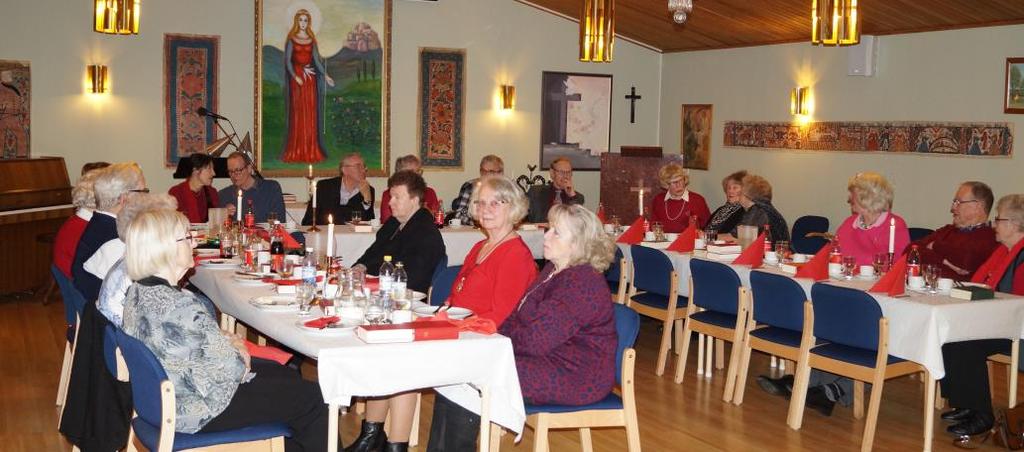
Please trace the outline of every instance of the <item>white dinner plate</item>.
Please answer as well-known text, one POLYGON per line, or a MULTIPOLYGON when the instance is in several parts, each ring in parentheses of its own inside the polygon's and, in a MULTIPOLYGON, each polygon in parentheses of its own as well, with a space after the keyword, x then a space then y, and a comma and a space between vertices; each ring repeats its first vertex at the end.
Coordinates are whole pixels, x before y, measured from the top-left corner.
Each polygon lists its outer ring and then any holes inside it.
POLYGON ((232 268, 236 267, 242 263, 239 259, 209 259, 207 260, 201 260, 200 265, 211 268, 232 268))
POLYGON ((273 283, 265 282, 263 280, 263 276, 260 276, 252 274, 240 274, 236 273, 233 277, 234 281, 241 285, 252 286, 257 286, 270 285, 273 283))
POLYGON ((867 281, 872 281, 878 279, 876 274, 870 275, 863 275, 859 274, 855 276, 855 279, 867 281))
POLYGON ((308 319, 299 319, 295 324, 297 328, 306 333, 314 335, 331 336, 342 336, 354 334, 354 330, 363 322, 354 323, 356 322, 351 323, 343 321, 338 322, 322 329, 313 327, 306 326, 305 323, 311 320, 308 319))
MULTIPOLYGON (((444 310, 448 313, 448 318, 457 320, 466 318, 474 313, 469 309, 460 307, 450 307, 444 310)), ((413 314, 418 317, 430 317, 435 315, 435 310, 437 310, 437 306, 421 306, 419 307, 413 308, 413 314)))
POLYGON ((251 298, 249 302, 253 306, 263 310, 268 311, 285 312, 298 310, 299 305, 296 299, 295 295, 270 295, 251 298))
MULTIPOLYGON (((412 291, 411 290, 412 294, 411 300, 414 301, 418 301, 426 299, 427 295, 426 293, 416 291, 412 291)), ((404 301, 406 300, 400 298, 396 298, 396 300, 399 300, 404 301)))

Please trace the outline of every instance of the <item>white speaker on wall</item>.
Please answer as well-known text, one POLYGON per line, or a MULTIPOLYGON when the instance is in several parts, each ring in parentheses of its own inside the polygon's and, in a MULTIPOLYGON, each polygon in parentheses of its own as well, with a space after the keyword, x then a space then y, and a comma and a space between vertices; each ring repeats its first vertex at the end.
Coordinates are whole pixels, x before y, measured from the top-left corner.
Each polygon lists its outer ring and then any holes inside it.
POLYGON ((862 35, 859 44, 847 47, 848 57, 848 76, 873 76, 877 70, 877 56, 880 38, 869 35, 862 35))

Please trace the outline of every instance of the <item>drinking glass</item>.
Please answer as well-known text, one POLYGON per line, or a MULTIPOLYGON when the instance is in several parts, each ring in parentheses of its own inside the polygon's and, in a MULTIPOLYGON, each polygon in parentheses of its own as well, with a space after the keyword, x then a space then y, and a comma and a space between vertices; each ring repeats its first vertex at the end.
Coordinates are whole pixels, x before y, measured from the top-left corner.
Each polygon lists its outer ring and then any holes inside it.
POLYGON ((849 280, 853 280, 853 272, 857 265, 855 256, 843 256, 842 262, 844 279, 849 280))
POLYGON ((362 217, 360 212, 355 211, 351 213, 351 223, 354 224, 358 224, 362 221, 362 217))
POLYGON ((927 264, 923 266, 923 274, 927 291, 932 294, 938 293, 937 288, 937 281, 940 275, 939 267, 934 264, 927 264))
POLYGON ((310 284, 303 283, 296 287, 296 299, 299 304, 299 315, 304 316, 309 315, 311 308, 311 303, 315 294, 315 286, 310 284))
POLYGON ((883 253, 875 253, 873 257, 872 264, 874 268, 876 275, 880 275, 888 270, 887 266, 888 260, 888 253, 881 252, 883 253))
POLYGON ((386 318, 386 313, 382 298, 378 296, 374 295, 367 302, 365 310, 365 321, 369 324, 381 324, 385 322, 386 318))
POLYGON ((272 228, 278 221, 278 217, 276 212, 269 212, 267 216, 267 220, 268 226, 272 228))
POLYGON ((620 218, 616 215, 612 215, 611 218, 611 223, 614 227, 615 233, 617 233, 621 232, 622 227, 621 225, 620 218))
POLYGON ((663 226, 660 222, 654 222, 652 225, 652 230, 655 236, 655 241, 662 242, 660 241, 665 241, 664 231, 663 226))
POLYGON ((283 262, 279 273, 282 279, 290 279, 293 275, 295 262, 286 258, 283 262))
POLYGON ((789 262, 791 255, 790 243, 787 241, 776 241, 775 248, 776 254, 780 262, 789 262))
POLYGON ((712 228, 709 228, 704 231, 704 239, 707 244, 713 244, 717 239, 717 234, 716 230, 712 228))

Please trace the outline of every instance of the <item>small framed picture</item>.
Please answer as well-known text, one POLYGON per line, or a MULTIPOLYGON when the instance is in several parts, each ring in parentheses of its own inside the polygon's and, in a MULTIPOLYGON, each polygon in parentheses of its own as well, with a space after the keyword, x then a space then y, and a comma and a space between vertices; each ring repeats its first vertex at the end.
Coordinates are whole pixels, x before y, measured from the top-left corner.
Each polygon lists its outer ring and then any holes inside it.
POLYGON ((1015 58, 1006 58, 1006 65, 1005 94, 1004 101, 1004 113, 1015 113, 1019 114, 1024 113, 1024 57, 1019 57, 1015 58))

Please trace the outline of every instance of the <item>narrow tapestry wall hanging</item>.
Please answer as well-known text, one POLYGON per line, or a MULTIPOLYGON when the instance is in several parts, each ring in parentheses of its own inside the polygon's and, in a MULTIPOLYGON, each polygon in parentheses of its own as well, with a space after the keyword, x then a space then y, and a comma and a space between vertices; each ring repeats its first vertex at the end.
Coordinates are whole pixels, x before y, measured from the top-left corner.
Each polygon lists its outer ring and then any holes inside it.
POLYGON ((459 170, 463 169, 463 162, 465 86, 465 49, 443 49, 421 48, 419 64, 420 78, 418 108, 418 129, 419 153, 424 167, 431 168, 459 170))
POLYGON ((164 34, 164 98, 165 120, 165 166, 172 168, 176 166, 179 159, 188 157, 195 152, 203 152, 208 144, 217 139, 218 133, 214 118, 197 114, 197 110, 204 108, 213 112, 218 111, 218 92, 219 36, 210 36, 175 34, 164 34))
POLYGON ((30 158, 31 83, 29 61, 22 61, 0 60, 0 159, 30 158))

